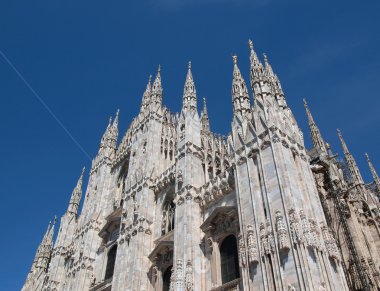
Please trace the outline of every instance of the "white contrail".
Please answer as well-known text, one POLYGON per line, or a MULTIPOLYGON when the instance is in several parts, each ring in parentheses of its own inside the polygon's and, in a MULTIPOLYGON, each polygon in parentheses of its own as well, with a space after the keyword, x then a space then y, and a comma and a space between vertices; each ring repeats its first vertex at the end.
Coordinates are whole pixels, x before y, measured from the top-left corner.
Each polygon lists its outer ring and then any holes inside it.
POLYGON ((60 120, 53 112, 49 107, 39 95, 26 80, 22 75, 12 63, 0 49, 0 54, 3 58, 8 64, 15 72, 18 76, 34 95, 43 106, 55 120, 71 139, 79 148, 85 155, 90 161, 92 160, 90 156, 80 144, 69 131, 63 124, 60 120))

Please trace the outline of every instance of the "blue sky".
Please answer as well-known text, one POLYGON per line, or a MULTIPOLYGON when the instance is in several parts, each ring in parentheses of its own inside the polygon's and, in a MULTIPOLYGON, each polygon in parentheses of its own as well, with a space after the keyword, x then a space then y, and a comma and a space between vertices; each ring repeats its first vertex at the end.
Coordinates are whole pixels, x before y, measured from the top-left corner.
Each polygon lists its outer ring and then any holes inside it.
MULTIPOLYGON (((279 76, 289 104, 305 134, 306 145, 311 145, 301 98, 306 98, 325 139, 332 144, 334 152, 342 153, 335 129, 340 127, 349 147, 355 157, 366 181, 372 180, 363 154, 366 150, 380 173, 380 156, 377 146, 380 140, 379 90, 380 76, 380 24, 378 18, 380 1, 335 1, 211 0, 69 1, 49 0, 27 1, 0 1, 0 49, 92 158, 97 152, 101 136, 111 115, 120 107, 120 133, 124 133, 134 115, 138 112, 142 96, 149 74, 154 74, 161 63, 164 92, 164 103, 173 111, 180 111, 187 61, 191 60, 199 99, 206 95, 212 130, 221 133, 229 133, 232 114, 231 99, 232 65, 231 54, 236 53, 239 58, 239 65, 247 81, 249 66, 248 38, 252 38, 259 54, 266 52, 274 69, 279 76)), ((90 161, 52 117, 2 57, 0 57, 0 119, 2 160, 0 167, 2 208, 0 220, 2 230, 0 276, 3 290, 17 290, 21 288, 32 262, 34 254, 49 221, 56 213, 59 217, 65 212, 70 195, 83 166, 90 167, 90 161)))

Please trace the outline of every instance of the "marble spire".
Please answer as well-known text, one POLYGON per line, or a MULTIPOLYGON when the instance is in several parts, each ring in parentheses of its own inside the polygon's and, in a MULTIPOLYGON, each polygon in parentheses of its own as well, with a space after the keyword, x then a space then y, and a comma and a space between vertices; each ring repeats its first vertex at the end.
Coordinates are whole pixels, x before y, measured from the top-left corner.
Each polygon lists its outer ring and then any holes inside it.
POLYGON ((237 57, 235 54, 233 57, 233 62, 234 66, 233 70, 232 93, 232 98, 233 110, 234 114, 238 114, 242 116, 245 116, 248 112, 249 114, 251 106, 250 102, 250 99, 247 88, 246 83, 241 73, 237 63, 237 57))
POLYGON ((365 153, 366 158, 372 175, 376 186, 379 193, 380 193, 380 180, 374 167, 367 153, 365 153))
POLYGON ((77 215, 82 195, 82 189, 83 179, 85 168, 86 167, 83 167, 82 172, 72 193, 68 208, 67 213, 77 215))
POLYGON ((327 155, 327 152, 324 141, 319 130, 319 129, 316 124, 310 111, 309 107, 305 98, 303 99, 305 110, 306 110, 309 126, 312 141, 314 148, 316 148, 322 153, 326 155, 327 155))
POLYGON ((185 110, 189 109, 190 110, 195 110, 196 112, 197 106, 197 99, 195 86, 192 74, 191 67, 191 62, 189 61, 188 65, 188 69, 185 83, 184 87, 183 98, 183 104, 182 109, 185 110))
POLYGON ((341 132, 338 128, 337 130, 342 146, 345 157, 352 179, 353 184, 356 185, 363 185, 364 183, 363 179, 360 172, 355 160, 352 155, 349 151, 341 132))

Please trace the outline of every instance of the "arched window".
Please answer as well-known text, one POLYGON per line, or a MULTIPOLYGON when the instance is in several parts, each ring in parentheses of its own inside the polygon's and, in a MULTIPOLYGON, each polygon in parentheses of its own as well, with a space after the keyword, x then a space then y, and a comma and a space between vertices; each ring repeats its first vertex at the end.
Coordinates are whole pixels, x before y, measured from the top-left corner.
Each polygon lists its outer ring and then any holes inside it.
POLYGON ((115 264, 116 258, 117 249, 117 245, 114 245, 108 253, 107 263, 106 268, 105 276, 105 280, 112 278, 114 271, 115 264))
POLYGON ((224 284, 240 277, 239 271, 238 252, 236 239, 234 235, 230 235, 224 239, 220 246, 221 273, 222 277, 222 284, 224 284))
POLYGON ((172 266, 169 266, 163 274, 162 276, 163 280, 163 291, 169 291, 170 289, 170 284, 172 273, 172 266))

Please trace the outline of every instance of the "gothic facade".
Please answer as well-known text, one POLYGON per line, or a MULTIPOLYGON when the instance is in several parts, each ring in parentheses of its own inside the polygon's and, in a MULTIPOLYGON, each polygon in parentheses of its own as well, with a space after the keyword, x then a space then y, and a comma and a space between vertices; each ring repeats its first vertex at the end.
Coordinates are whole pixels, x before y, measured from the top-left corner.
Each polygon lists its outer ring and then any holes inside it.
POLYGON ((359 170, 340 133, 346 161, 342 163, 325 143, 305 101, 313 145, 309 151, 305 148, 304 137, 286 100, 279 80, 265 56, 264 61, 260 61, 250 40, 250 86, 248 87, 238 67, 237 57, 233 56, 232 97, 233 116, 230 135, 222 136, 211 132, 205 98, 201 115, 197 110, 197 93, 189 62, 184 88, 181 113, 173 114, 162 104, 163 94, 160 68, 153 83, 150 78, 142 99, 141 109, 118 144, 118 111, 114 120, 110 121, 101 140, 99 151, 93 161, 81 211, 83 171, 73 192, 66 213, 62 216, 57 237, 53 243, 54 225, 49 226, 38 249, 22 290, 149 290, 166 291, 171 290, 378 290, 380 286, 379 268, 380 238, 379 194, 380 181, 371 162, 370 166, 375 183, 365 184, 359 170), (254 97, 252 102, 249 93, 250 89, 254 97))

